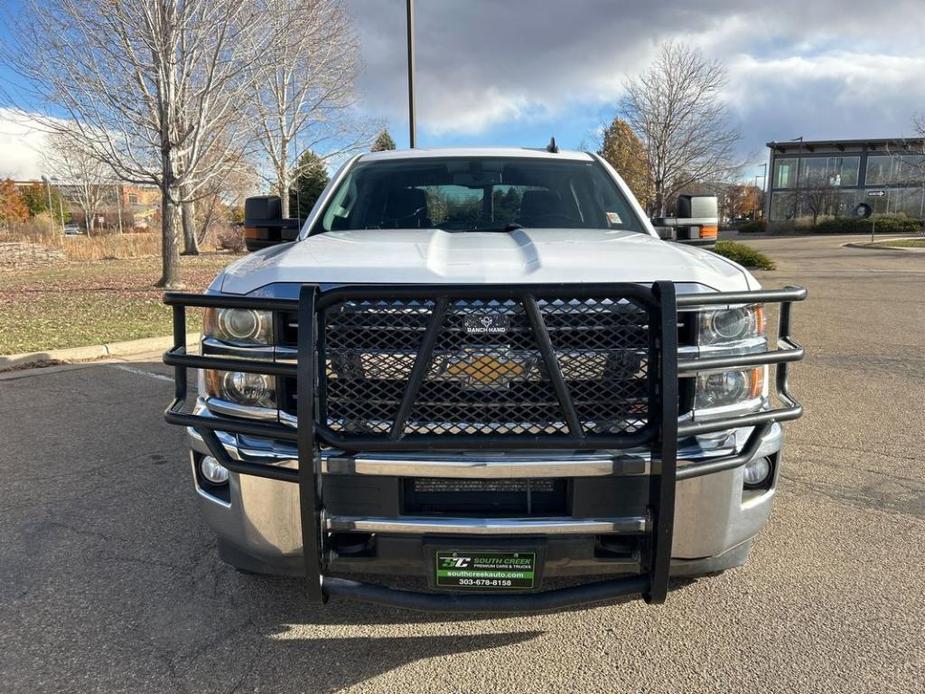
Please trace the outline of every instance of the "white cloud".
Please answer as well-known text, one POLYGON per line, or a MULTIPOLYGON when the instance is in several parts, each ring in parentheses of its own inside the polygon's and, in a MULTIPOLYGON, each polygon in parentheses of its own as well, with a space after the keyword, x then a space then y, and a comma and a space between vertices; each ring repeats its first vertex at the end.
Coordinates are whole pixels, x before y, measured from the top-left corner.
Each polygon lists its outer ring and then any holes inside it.
MULTIPOLYGON (((417 91, 419 129, 441 136, 480 134, 558 118, 565 114, 603 112, 618 101, 626 75, 638 73, 650 61, 660 41, 673 38, 697 45, 710 57, 722 59, 730 68, 729 101, 748 141, 744 149, 760 149, 764 141, 791 133, 832 137, 891 135, 905 133, 914 111, 925 109, 925 81, 916 78, 925 66, 925 47, 920 38, 925 20, 925 1, 893 0, 888 7, 865 0, 777 0, 773 3, 743 3, 739 0, 625 0, 572 0, 563 3, 544 0, 432 0, 416 5, 418 66, 417 91)), ((367 111, 390 120, 398 132, 406 121, 404 0, 350 0, 367 68, 359 86, 367 111)))
POLYGON ((429 131, 436 135, 454 133, 477 134, 485 131, 497 123, 512 122, 547 117, 550 112, 550 105, 539 102, 531 102, 526 95, 506 92, 494 87, 481 89, 471 89, 462 94, 457 90, 449 89, 453 94, 442 98, 435 99, 424 107, 429 131), (465 107, 458 107, 459 102, 465 103, 465 107))
POLYGON ((752 141, 780 140, 803 136, 809 139, 836 138, 891 137, 912 135, 912 117, 925 106, 925 86, 920 78, 925 71, 925 55, 903 56, 838 50, 823 54, 762 59, 742 55, 730 64, 731 80, 728 91, 729 100, 752 141))
POLYGON ((8 108, 0 108, 0 178, 12 178, 18 180, 31 180, 40 178, 42 174, 42 155, 46 141, 46 134, 37 128, 35 121, 8 108))

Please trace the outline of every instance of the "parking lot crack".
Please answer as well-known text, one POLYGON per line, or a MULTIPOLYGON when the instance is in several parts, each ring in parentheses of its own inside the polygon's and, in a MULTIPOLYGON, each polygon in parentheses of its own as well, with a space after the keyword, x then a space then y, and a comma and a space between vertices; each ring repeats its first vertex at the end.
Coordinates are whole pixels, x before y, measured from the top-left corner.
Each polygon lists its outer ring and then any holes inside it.
POLYGON ((839 485, 782 472, 781 477, 789 483, 795 485, 799 490, 821 495, 841 503, 889 512, 911 517, 925 519, 925 486, 914 482, 910 485, 891 479, 889 483, 891 487, 887 488, 880 482, 856 488, 839 485), (902 491, 897 494, 896 487, 902 491))
MULTIPOLYGON (((906 460, 920 462, 925 462, 925 455, 909 455, 889 453, 884 453, 883 450, 876 450, 865 448, 848 446, 826 443, 821 444, 801 441, 793 444, 798 447, 832 449, 858 453, 880 457, 886 457, 899 460, 906 460)), ((880 471, 874 470, 867 470, 876 473, 880 473, 880 471)))

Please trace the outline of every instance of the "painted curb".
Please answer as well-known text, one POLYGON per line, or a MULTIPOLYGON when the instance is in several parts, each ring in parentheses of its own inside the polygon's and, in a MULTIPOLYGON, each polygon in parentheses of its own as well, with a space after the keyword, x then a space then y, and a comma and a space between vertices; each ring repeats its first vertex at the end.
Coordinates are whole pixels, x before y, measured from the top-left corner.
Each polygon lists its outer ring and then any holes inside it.
MULTIPOLYGON (((124 357, 151 352, 165 350, 173 345, 172 335, 116 342, 99 345, 8 355, 0 355, 0 371, 15 369, 23 369, 50 363, 68 363, 94 360, 112 357, 124 357)), ((195 345, 201 336, 199 332, 187 333, 186 340, 188 345, 195 345)))
MULTIPOLYGON (((896 239, 889 239, 872 242, 853 242, 841 244, 842 247, 846 247, 870 250, 884 250, 917 254, 925 253, 925 248, 911 247, 899 247, 886 245, 892 240, 908 240, 909 236, 896 239)), ((914 238, 921 238, 919 237, 911 237, 914 238)))

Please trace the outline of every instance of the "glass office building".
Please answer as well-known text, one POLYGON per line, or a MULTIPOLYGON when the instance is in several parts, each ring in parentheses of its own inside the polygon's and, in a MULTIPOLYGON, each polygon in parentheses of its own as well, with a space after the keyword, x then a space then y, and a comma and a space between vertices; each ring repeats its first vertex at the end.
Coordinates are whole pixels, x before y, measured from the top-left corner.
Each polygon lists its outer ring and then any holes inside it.
POLYGON ((867 139, 861 140, 803 141, 770 142, 769 177, 765 214, 770 223, 817 217, 848 215, 858 202, 865 202, 873 207, 875 213, 905 215, 918 218, 925 218, 925 139, 867 139))

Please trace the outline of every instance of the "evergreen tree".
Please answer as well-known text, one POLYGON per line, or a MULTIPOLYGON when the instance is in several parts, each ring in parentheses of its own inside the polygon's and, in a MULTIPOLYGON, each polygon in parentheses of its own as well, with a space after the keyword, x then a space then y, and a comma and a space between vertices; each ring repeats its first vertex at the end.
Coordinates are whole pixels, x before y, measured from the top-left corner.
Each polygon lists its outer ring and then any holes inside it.
POLYGON ((64 202, 57 187, 52 187, 50 191, 41 182, 33 182, 20 191, 22 197, 29 211, 29 216, 33 217, 47 211, 52 217, 56 218, 60 215, 67 219, 70 215, 64 207, 64 202), (49 195, 51 199, 51 210, 48 205, 49 195))
POLYGON ((387 130, 383 129, 379 134, 371 147, 371 151, 374 152, 389 150, 396 150, 396 145, 387 130))
POLYGON ((48 193, 44 185, 38 182, 34 182, 29 185, 20 191, 23 199, 29 210, 30 217, 33 217, 43 212, 48 211, 48 193))
POLYGON ((297 217, 302 220, 306 219, 329 181, 327 171, 323 160, 310 150, 302 154, 298 163, 298 169, 299 173, 290 191, 290 217, 297 217))
POLYGON ((621 176, 644 208, 650 207, 653 200, 653 189, 645 150, 641 142, 627 122, 616 117, 604 133, 601 147, 598 152, 621 176))

